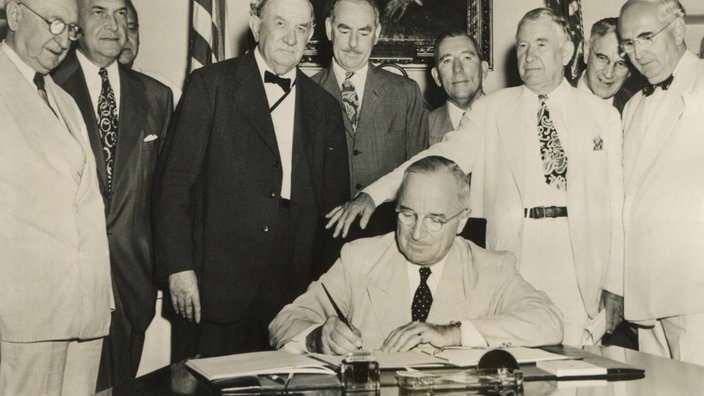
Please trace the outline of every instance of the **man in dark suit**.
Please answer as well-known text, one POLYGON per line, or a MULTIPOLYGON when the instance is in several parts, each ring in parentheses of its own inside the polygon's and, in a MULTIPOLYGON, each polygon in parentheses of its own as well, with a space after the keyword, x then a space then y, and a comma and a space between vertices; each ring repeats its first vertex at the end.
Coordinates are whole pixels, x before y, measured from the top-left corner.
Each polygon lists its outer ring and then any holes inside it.
POLYGON ((116 61, 126 40, 126 15, 125 0, 80 0, 79 23, 84 32, 77 50, 71 53, 53 73, 54 80, 71 95, 78 104, 87 128, 98 171, 99 183, 104 202, 116 307, 113 313, 110 333, 103 345, 97 391, 134 378, 139 367, 145 332, 155 313, 156 290, 153 279, 153 261, 150 207, 152 178, 156 167, 157 155, 166 132, 172 109, 172 97, 169 88, 148 77, 120 66, 116 61))
POLYGON ((617 108, 620 114, 631 96, 640 89, 639 85, 632 89, 632 85, 637 85, 642 78, 637 71, 633 71, 625 56, 619 48, 617 33, 618 18, 605 18, 598 21, 592 26, 590 37, 584 52, 584 60, 587 66, 585 72, 578 81, 578 87, 587 90, 600 97, 617 108), (633 79, 629 77, 634 74, 633 79), (630 79, 631 83, 626 83, 630 79))
POLYGON ((447 102, 429 113, 429 141, 431 145, 440 141, 447 132, 457 129, 464 113, 469 110, 474 102, 484 95, 483 82, 488 72, 488 63, 483 60, 475 39, 470 36, 465 30, 450 30, 443 33, 435 40, 435 65, 431 70, 432 77, 438 87, 442 87, 448 97, 447 102))
POLYGON ((268 349, 268 324, 284 305, 303 292, 311 280, 314 245, 318 231, 323 232, 323 214, 349 197, 347 152, 339 103, 296 68, 314 26, 313 8, 308 0, 252 0, 250 27, 258 46, 248 54, 194 71, 186 88, 160 164, 154 204, 157 276, 168 280, 173 309, 184 319, 199 322, 195 353, 212 356, 268 349))

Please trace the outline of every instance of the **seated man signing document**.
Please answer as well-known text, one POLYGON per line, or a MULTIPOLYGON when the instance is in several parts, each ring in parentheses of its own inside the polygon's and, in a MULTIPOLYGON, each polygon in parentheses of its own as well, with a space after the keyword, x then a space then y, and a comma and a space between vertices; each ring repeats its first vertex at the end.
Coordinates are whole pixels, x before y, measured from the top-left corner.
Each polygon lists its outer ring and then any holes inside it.
POLYGON ((468 206, 469 186, 467 175, 453 162, 442 157, 430 156, 415 162, 405 172, 397 204, 398 219, 396 232, 373 238, 356 240, 343 246, 340 257, 330 270, 310 285, 308 291, 282 309, 269 326, 271 346, 291 352, 317 352, 329 354, 343 354, 361 348, 388 352, 407 351, 421 344, 430 344, 436 347, 459 346, 534 346, 558 344, 562 341, 562 316, 545 294, 536 290, 520 276, 516 269, 516 260, 512 253, 487 251, 457 236, 463 228, 470 214, 468 206), (346 324, 336 313, 331 300, 335 302, 350 325, 346 324), (328 299, 323 284, 330 294, 328 299))

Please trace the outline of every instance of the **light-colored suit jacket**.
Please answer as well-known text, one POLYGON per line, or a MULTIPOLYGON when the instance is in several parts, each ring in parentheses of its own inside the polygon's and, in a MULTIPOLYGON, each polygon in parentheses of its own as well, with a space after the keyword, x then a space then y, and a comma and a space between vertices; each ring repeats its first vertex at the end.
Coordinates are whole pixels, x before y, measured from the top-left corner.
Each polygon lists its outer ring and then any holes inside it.
POLYGON ((646 100, 642 93, 635 94, 624 109, 624 163, 625 195, 624 213, 625 235, 625 313, 628 320, 652 319, 683 314, 704 312, 704 61, 687 51, 680 62, 671 85, 664 93, 657 92, 646 100), (658 94, 664 94, 662 101, 652 110, 645 107, 649 99, 657 99, 658 94))
MULTIPOLYGON (((444 270, 434 295, 427 323, 445 324, 458 320, 470 320, 490 346, 510 345, 534 346, 556 344, 562 340, 561 315, 545 294, 536 290, 517 273, 514 255, 503 252, 489 252, 457 236, 448 254, 444 270)), ((269 326, 271 345, 280 348, 302 332, 314 325, 322 325, 327 318, 336 314, 321 285, 323 282, 334 300, 353 326, 360 330, 365 348, 379 349, 391 331, 411 321, 411 302, 406 258, 398 251, 393 232, 379 237, 357 240, 345 245, 338 260, 328 272, 310 285, 307 292, 282 309, 269 326)))
MULTIPOLYGON (((564 117, 565 124, 558 130, 569 162, 567 177, 567 204, 569 215, 569 229, 578 283, 587 313, 592 317, 598 312, 601 289, 605 288, 617 294, 622 294, 623 230, 621 219, 623 194, 621 159, 622 155, 622 137, 619 114, 614 108, 595 96, 572 87, 565 81, 550 94, 552 101, 569 117, 564 117)), ((524 143, 526 128, 537 128, 537 97, 524 86, 499 90, 478 100, 466 114, 461 128, 446 135, 445 140, 432 146, 366 189, 376 203, 394 199, 406 166, 423 156, 438 155, 454 160, 467 172, 472 172, 471 205, 473 216, 487 218, 487 248, 491 250, 507 250, 516 254, 520 259, 525 207, 522 200, 524 185, 524 143)))
MULTIPOLYGON (((368 70, 356 133, 354 131, 340 103, 346 132, 350 171, 350 192, 352 196, 420 151, 428 147, 428 133, 427 114, 419 87, 414 81, 373 66, 370 62, 368 70)), ((331 65, 311 78, 341 102, 341 91, 331 65)))
POLYGON ((449 114, 448 105, 447 100, 443 105, 430 112, 428 117, 429 123, 429 144, 432 145, 441 141, 447 132, 454 130, 449 114))
POLYGON ((85 126, 78 108, 71 97, 46 76, 46 89, 56 102, 56 109, 66 124, 60 121, 2 50, 0 50, 0 120, 2 140, 0 147, 0 269, 0 335, 3 340, 15 342, 96 338, 107 334, 113 302, 103 202, 99 190, 95 164, 85 126))

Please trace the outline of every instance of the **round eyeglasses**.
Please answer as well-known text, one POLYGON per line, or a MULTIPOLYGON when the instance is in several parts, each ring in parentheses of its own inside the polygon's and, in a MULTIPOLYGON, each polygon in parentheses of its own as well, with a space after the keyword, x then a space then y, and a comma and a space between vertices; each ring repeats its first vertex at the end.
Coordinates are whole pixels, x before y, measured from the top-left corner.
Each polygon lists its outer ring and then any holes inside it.
POLYGON ((607 67, 611 64, 613 64, 614 72, 617 74, 624 74, 629 71, 629 67, 625 60, 620 59, 615 61, 613 61, 607 56, 601 53, 596 52, 592 47, 590 50, 594 56, 594 62, 602 68, 607 67))
MULTIPOLYGON (((433 215, 427 215, 422 218, 424 228, 431 232, 437 232, 441 230, 444 225, 463 213, 471 209, 463 208, 460 212, 448 218, 445 218, 433 215)), ((410 209, 396 208, 397 217, 399 222, 405 226, 414 226, 418 220, 419 216, 416 212, 410 209)))
POLYGON ((50 33, 56 36, 60 35, 66 30, 68 30, 68 39, 71 41, 75 41, 79 39, 82 35, 82 31, 80 26, 72 23, 68 24, 59 18, 54 19, 50 20, 46 18, 40 14, 23 2, 16 3, 25 7, 48 24, 50 33))
POLYGON ((636 42, 643 48, 650 48, 653 46, 655 37, 671 25, 676 19, 674 19, 657 31, 653 33, 648 32, 642 33, 634 39, 625 39, 620 42, 619 46, 622 52, 630 54, 635 50, 635 46, 636 42))

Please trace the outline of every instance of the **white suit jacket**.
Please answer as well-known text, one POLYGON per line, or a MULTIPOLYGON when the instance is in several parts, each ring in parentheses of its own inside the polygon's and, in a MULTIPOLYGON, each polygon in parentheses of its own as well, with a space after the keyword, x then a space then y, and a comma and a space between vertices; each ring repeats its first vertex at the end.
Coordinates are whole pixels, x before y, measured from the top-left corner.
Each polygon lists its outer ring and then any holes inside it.
POLYGON ((642 93, 636 93, 624 108, 624 155, 625 199, 624 213, 625 235, 625 313, 628 320, 645 320, 683 314, 704 312, 704 61, 687 51, 678 65, 673 81, 651 118, 642 111, 646 101, 642 93))
MULTIPOLYGON (((514 255, 503 252, 489 252, 457 236, 450 250, 427 319, 428 323, 443 324, 459 320, 470 320, 490 346, 512 345, 517 346, 534 346, 558 344, 562 338, 561 314, 545 294, 536 290, 517 273, 514 255)), ((318 281, 312 283, 304 294, 282 309, 269 326, 271 345, 279 348, 313 325, 322 325, 328 317, 336 314, 321 286, 322 282, 352 325, 360 330, 365 348, 379 349, 391 331, 411 321, 411 302, 406 258, 398 251, 393 232, 379 237, 356 240, 343 246, 340 258, 318 281)))
MULTIPOLYGON (((564 125, 557 125, 569 161, 567 176, 567 200, 569 229, 578 283, 587 314, 592 318, 598 311, 602 287, 616 294, 622 294, 623 230, 621 219, 623 196, 622 171, 622 133, 618 111, 598 97, 574 88, 564 79, 562 84, 550 94, 551 104, 569 116, 564 117, 564 125)), ((466 114, 459 130, 448 133, 443 141, 432 146, 365 189, 377 204, 395 198, 405 167, 421 157, 438 154, 455 161, 467 172, 472 172, 471 208, 473 216, 487 218, 487 249, 512 251, 520 258, 525 206, 522 199, 524 164, 524 143, 526 128, 537 130, 538 98, 526 86, 499 90, 478 100, 466 114)))
POLYGON ((111 308, 113 303, 103 201, 98 189, 96 169, 85 126, 78 108, 71 97, 46 76, 46 89, 56 102, 56 110, 65 122, 59 120, 38 94, 35 87, 23 77, 4 51, 0 50, 0 120, 2 141, 0 149, 0 335, 3 340, 15 342, 96 338, 108 334, 111 308))

